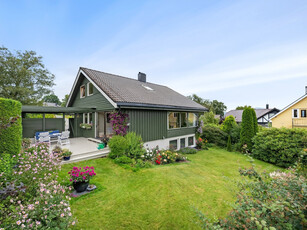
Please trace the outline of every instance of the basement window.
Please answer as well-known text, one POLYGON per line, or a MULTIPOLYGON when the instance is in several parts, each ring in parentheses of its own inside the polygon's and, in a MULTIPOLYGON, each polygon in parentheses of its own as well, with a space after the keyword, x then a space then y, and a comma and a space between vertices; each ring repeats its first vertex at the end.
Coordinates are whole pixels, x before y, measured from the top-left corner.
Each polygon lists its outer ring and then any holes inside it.
POLYGON ((80 98, 84 98, 85 96, 85 85, 82 85, 80 88, 80 98))

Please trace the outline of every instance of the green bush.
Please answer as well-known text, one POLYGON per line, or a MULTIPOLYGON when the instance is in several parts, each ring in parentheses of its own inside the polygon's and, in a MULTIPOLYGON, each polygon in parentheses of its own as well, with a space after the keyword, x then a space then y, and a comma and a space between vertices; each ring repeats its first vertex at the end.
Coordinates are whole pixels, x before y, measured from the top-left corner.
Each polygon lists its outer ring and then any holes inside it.
POLYGON ((141 157, 145 152, 145 150, 143 146, 143 142, 141 136, 136 134, 135 132, 128 132, 125 137, 128 143, 128 149, 127 153, 128 157, 134 158, 136 159, 141 157))
POLYGON ((122 156, 126 154, 128 150, 129 144, 125 137, 119 135, 115 135, 109 140, 108 144, 110 148, 111 152, 109 153, 109 157, 114 159, 122 156))
POLYGON ((255 135, 258 130, 258 123, 256 127, 255 123, 257 120, 256 115, 254 109, 250 108, 245 108, 242 115, 242 122, 241 127, 242 127, 240 135, 240 140, 241 146, 246 145, 247 145, 247 148, 250 152, 252 149, 252 139, 255 135))
POLYGON ((227 151, 231 152, 232 150, 231 138, 230 134, 228 137, 227 146, 227 151))
POLYGON ((221 126, 221 129, 228 134, 230 134, 230 133, 232 130, 233 129, 237 126, 237 124, 235 120, 234 116, 230 115, 231 116, 227 116, 223 122, 221 126))
POLYGON ((8 99, 0 98, 0 144, 1 142, 0 149, 0 153, 7 153, 13 155, 15 155, 19 153, 21 149, 22 139, 22 134, 21 111, 22 106, 20 102, 14 100, 8 99))
POLYGON ((114 163, 121 164, 131 164, 132 163, 132 159, 126 156, 122 156, 118 158, 117 157, 114 161, 116 162, 114 163))
POLYGON ((188 147, 186 147, 179 150, 179 152, 183 154, 195 154, 199 151, 194 148, 188 147))
POLYGON ((254 144, 252 153, 253 157, 261 160, 267 162, 283 167, 288 167, 293 165, 297 161, 299 153, 307 146, 307 130, 301 129, 289 129, 283 128, 279 129, 275 128, 269 128, 271 129, 266 129, 258 133, 253 139, 254 144))
POLYGON ((214 144, 221 147, 226 147, 226 143, 228 135, 218 127, 217 126, 213 126, 207 125, 203 127, 203 132, 201 135, 202 138, 207 140, 208 142, 209 143, 214 144))
POLYGON ((278 172, 274 172, 269 174, 265 173, 262 175, 258 174, 253 168, 245 170, 240 170, 240 175, 247 176, 253 180, 248 180, 244 183, 239 184, 240 188, 236 203, 233 209, 225 218, 213 223, 200 212, 200 217, 203 229, 209 230, 218 229, 239 229, 237 230, 254 229, 272 230, 281 229, 304 229, 307 223, 306 218, 306 204, 307 200, 306 179, 295 172, 282 173, 278 172))
POLYGON ((240 143, 240 138, 241 126, 240 124, 235 126, 234 126, 232 130, 230 132, 231 140, 232 144, 240 143))

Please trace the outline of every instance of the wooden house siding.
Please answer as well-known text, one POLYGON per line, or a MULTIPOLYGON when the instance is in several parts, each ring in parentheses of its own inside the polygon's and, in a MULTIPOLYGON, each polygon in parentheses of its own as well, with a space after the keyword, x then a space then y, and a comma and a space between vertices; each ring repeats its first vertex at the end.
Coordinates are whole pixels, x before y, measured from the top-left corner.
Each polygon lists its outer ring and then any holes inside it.
POLYGON ((187 127, 185 128, 171 129, 167 130, 167 138, 170 138, 180 136, 191 134, 195 134, 196 130, 196 128, 194 127, 187 127))
POLYGON ((129 124, 130 122, 129 131, 131 132, 135 132, 139 135, 141 135, 144 142, 162 139, 166 138, 167 132, 167 111, 139 110, 125 110, 125 111, 129 116, 129 124))
POLYGON ((71 107, 91 108, 96 108, 97 111, 102 111, 113 110, 114 108, 112 104, 95 88, 97 87, 93 87, 93 94, 89 96, 87 96, 87 84, 89 82, 84 76, 80 76, 81 80, 79 84, 77 84, 76 89, 75 95, 72 99, 72 102, 71 107), (80 86, 81 86, 84 85, 85 87, 85 94, 86 96, 84 98, 80 98, 80 86))

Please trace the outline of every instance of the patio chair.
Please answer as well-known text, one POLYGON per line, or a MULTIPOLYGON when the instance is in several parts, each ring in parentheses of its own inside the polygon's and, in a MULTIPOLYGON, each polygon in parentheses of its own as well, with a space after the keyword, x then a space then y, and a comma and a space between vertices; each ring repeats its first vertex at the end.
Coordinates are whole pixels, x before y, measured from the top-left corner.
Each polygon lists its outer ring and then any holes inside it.
POLYGON ((70 131, 65 131, 59 136, 58 137, 58 143, 61 145, 66 144, 70 144, 69 135, 70 135, 70 131))
POLYGON ((50 137, 49 132, 40 132, 38 136, 38 142, 43 142, 51 144, 50 143, 50 137))

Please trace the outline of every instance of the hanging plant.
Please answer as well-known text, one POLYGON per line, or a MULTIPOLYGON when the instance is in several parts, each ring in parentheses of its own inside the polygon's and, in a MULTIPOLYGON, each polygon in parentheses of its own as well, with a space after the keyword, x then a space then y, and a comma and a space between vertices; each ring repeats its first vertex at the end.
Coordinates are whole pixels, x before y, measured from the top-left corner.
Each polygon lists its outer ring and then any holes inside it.
POLYGON ((117 111, 109 114, 110 122, 112 126, 112 128, 116 135, 120 135, 123 136, 127 133, 128 127, 128 121, 129 117, 128 114, 123 113, 119 111, 117 111))

